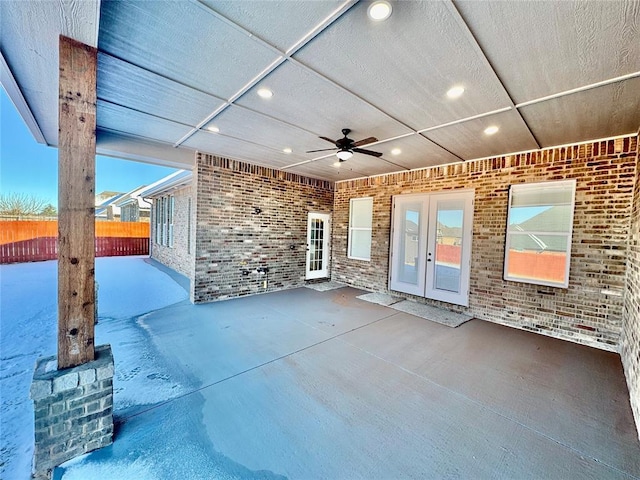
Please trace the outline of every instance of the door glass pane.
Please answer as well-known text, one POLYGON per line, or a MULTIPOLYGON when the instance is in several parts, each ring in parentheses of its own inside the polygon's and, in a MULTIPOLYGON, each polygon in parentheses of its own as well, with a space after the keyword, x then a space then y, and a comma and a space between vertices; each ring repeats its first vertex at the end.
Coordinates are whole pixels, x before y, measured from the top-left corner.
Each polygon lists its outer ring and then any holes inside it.
POLYGON ((416 285, 418 284, 418 263, 420 240, 420 219, 421 203, 413 203, 402 206, 403 210, 401 219, 399 252, 397 264, 398 276, 399 281, 416 285))
POLYGON ((459 292, 460 290, 462 247, 463 239, 462 235, 463 229, 464 203, 460 201, 444 201, 438 202, 437 209, 436 241, 434 283, 436 289, 459 292))
POLYGON ((311 225, 310 262, 310 271, 315 271, 322 270, 323 266, 323 244, 324 222, 320 219, 313 219, 311 225))

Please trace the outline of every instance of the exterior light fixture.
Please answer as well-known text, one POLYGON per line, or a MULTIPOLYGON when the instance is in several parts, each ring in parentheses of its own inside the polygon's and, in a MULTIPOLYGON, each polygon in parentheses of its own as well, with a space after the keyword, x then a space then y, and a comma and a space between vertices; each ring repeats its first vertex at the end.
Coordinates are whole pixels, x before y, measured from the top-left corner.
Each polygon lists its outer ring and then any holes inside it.
POLYGON ((454 86, 448 90, 446 94, 448 98, 452 99, 456 99, 460 97, 464 92, 465 91, 464 87, 460 86, 454 86))
POLYGON ((288 148, 284 148, 283 151, 286 154, 290 154, 292 153, 292 149, 287 147, 288 148))
POLYGON ((272 91, 268 89, 263 87, 258 90, 257 93, 261 98, 268 99, 272 97, 273 96, 273 92, 272 91))
POLYGON ((209 132, 217 133, 219 132, 219 128, 217 126, 213 125, 206 127, 206 130, 211 131, 209 132))
POLYGON ((398 155, 402 153, 401 149, 397 148, 395 148, 391 150, 391 154, 395 156, 398 155))
POLYGON ((494 125, 492 126, 490 126, 485 129, 484 132, 487 135, 492 135, 498 132, 499 131, 499 127, 494 125))
POLYGON ((353 156, 353 152, 349 150, 343 149, 345 150, 339 150, 336 154, 337 158, 338 156, 339 161, 343 162, 349 159, 353 156))
POLYGON ((390 3, 384 0, 379 0, 381 1, 376 1, 370 4, 367 11, 368 15, 372 20, 377 21, 383 21, 387 19, 391 15, 392 11, 392 7, 390 3))

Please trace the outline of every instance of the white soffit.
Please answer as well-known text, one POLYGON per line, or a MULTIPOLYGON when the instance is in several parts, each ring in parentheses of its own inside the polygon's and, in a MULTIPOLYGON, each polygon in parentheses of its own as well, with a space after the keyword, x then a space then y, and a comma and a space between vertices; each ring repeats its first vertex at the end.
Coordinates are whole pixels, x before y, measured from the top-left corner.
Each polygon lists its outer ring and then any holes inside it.
POLYGON ((217 18, 195 2, 180 1, 121 2, 110 1, 102 3, 101 26, 99 49, 104 52, 167 78, 221 98, 230 98, 237 90, 239 85, 245 84, 277 58, 277 54, 217 18))
POLYGON ((296 2, 289 0, 271 0, 265 4, 267 8, 255 9, 252 1, 242 1, 234 0, 230 1, 202 0, 203 4, 251 32, 283 52, 292 47, 316 26, 319 22, 346 2, 342 0, 329 1, 323 0, 296 2))
POLYGON ((260 145, 223 135, 200 131, 191 136, 191 137, 182 144, 186 147, 218 156, 244 161, 264 166, 270 166, 274 168, 281 168, 290 163, 295 156, 289 154, 285 154, 282 150, 270 149, 260 145))
POLYGON ((98 100, 97 107, 98 126, 100 128, 154 140, 166 142, 166 139, 175 138, 189 131, 190 126, 173 122, 113 104, 98 100))
POLYGON ((100 2, 96 0, 37 1, 4 0, 0 2, 0 48, 8 66, 20 87, 21 92, 37 123, 48 145, 58 145, 58 74, 59 70, 58 53, 58 39, 60 34, 70 37, 91 46, 96 46, 97 42, 100 2))
POLYGON ((640 2, 624 0, 620 1, 514 1, 510 2, 472 1, 457 1, 454 3, 517 104, 527 101, 634 72, 640 71, 640 2))
POLYGON ((516 111, 512 110, 505 112, 423 133, 427 137, 435 141, 465 160, 493 156, 513 152, 536 149, 536 145, 524 123, 516 111), (492 125, 499 127, 499 131, 493 135, 486 135, 483 130, 492 125))
POLYGON ((367 3, 360 3, 332 25, 326 32, 294 57, 301 62, 340 84, 414 129, 421 129, 504 107, 510 106, 510 100, 493 72, 478 55, 468 36, 444 2, 425 1, 421 2, 396 2, 390 19, 379 23, 371 22, 366 13, 367 3), (463 101, 449 101, 445 94, 454 82, 467 86, 463 101))
MULTIPOLYGON (((173 121, 194 126, 212 110, 222 105, 224 101, 213 96, 170 80, 131 64, 100 52, 98 59, 98 98, 103 101, 156 116, 173 121)), ((165 139, 170 142, 174 141, 174 137, 165 139)))
POLYGON ((541 144, 545 147, 619 135, 620 132, 627 133, 637 132, 639 127, 638 112, 640 112, 640 76, 626 81, 612 84, 546 101, 547 102, 522 107, 520 111, 541 144), (583 119, 588 118, 590 122, 567 121, 567 118, 583 119))
MULTIPOLYGON (((258 87, 254 87, 238 100, 237 104, 287 121, 317 135, 335 139, 341 136, 341 128, 349 128, 353 130, 352 138, 356 140, 372 136, 382 138, 410 133, 410 129, 374 107, 360 100, 356 96, 315 74, 294 63, 287 62, 274 71, 263 83, 273 90, 274 96, 266 102, 255 93, 258 87)), ((317 138, 315 143, 307 145, 306 150, 310 150, 323 147, 324 142, 317 138)))

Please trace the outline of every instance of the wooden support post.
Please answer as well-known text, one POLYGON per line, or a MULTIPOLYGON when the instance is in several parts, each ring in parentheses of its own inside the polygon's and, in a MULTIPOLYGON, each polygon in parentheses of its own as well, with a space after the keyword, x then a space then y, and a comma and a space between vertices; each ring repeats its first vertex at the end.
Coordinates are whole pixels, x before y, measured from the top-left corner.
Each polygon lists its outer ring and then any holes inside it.
POLYGON ((58 257, 58 369, 73 367, 94 360, 95 300, 95 227, 94 208, 95 182, 97 49, 60 35, 59 52, 59 169, 58 186, 59 190, 58 257))

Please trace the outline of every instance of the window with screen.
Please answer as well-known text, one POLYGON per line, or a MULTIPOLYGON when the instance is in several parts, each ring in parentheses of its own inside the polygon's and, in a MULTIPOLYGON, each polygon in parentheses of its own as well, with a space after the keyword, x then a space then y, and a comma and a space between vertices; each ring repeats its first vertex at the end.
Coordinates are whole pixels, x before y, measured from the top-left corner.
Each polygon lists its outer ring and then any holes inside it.
POLYGON ((373 198, 368 197, 364 198, 355 198, 350 200, 349 234, 348 243, 348 258, 362 260, 370 260, 371 251, 372 218, 373 202, 373 198))
POLYGON ((568 288, 572 232, 576 184, 575 180, 562 181, 514 185, 510 186, 505 251, 504 280, 568 288))

